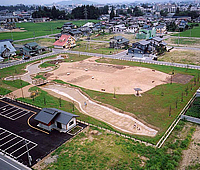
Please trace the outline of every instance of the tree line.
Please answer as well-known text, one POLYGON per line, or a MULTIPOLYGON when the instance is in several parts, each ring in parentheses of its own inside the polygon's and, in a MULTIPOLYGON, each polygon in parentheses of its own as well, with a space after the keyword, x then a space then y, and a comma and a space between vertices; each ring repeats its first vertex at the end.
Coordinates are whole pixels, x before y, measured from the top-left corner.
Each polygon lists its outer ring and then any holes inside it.
POLYGON ((55 19, 64 19, 66 18, 66 14, 65 11, 61 11, 54 6, 51 8, 43 7, 39 6, 41 7, 38 7, 38 10, 32 13, 32 17, 35 18, 50 17, 48 18, 55 19))

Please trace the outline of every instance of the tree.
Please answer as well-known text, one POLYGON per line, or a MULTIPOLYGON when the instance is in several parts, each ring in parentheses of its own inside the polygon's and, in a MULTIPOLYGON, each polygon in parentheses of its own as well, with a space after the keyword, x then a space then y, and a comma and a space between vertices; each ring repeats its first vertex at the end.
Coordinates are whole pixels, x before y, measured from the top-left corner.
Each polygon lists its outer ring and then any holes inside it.
POLYGON ((142 16, 143 14, 141 10, 136 6, 135 7, 133 11, 133 16, 142 16))
POLYGON ((112 7, 110 15, 110 19, 113 19, 115 17, 114 8, 112 7))
POLYGON ((160 13, 160 15, 166 17, 168 13, 167 10, 161 10, 160 13))

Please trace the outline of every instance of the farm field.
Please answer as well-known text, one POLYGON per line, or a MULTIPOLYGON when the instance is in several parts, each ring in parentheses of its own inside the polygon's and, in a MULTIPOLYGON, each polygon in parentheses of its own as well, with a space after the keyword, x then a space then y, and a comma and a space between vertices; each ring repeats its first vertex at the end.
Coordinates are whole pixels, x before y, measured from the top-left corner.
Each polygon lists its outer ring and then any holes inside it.
POLYGON ((52 46, 55 41, 55 39, 47 38, 38 38, 38 39, 22 41, 14 42, 14 44, 18 44, 23 45, 27 43, 34 42, 35 42, 42 46, 52 46))
POLYGON ((109 42, 105 43, 95 42, 77 41, 79 42, 76 42, 76 47, 75 47, 71 50, 75 51, 86 52, 92 53, 96 53, 108 55, 116 54, 116 53, 124 51, 122 50, 124 49, 120 49, 116 50, 118 49, 109 48, 109 42))
POLYGON ((71 23, 78 25, 76 26, 80 26, 86 23, 91 21, 94 22, 98 22, 98 20, 90 20, 84 21, 86 20, 74 21, 63 20, 59 20, 57 21, 53 21, 41 23, 18 23, 17 22, 16 27, 24 28, 22 29, 27 31, 23 32, 8 32, 0 33, 0 39, 9 39, 18 40, 22 39, 38 37, 39 36, 43 36, 51 34, 60 33, 61 30, 59 29, 57 29, 57 27, 61 28, 63 24, 67 22, 73 22, 71 23))
POLYGON ((200 59, 199 61, 200 51, 194 50, 186 50, 174 49, 169 52, 165 52, 165 54, 161 56, 158 57, 158 60, 161 61, 171 62, 174 63, 174 62, 176 63, 189 64, 200 65, 200 59))
POLYGON ((200 38, 200 33, 199 35, 200 30, 200 26, 196 26, 194 27, 192 28, 194 29, 183 31, 184 32, 180 32, 180 34, 175 34, 171 36, 174 36, 189 37, 195 37, 200 38))

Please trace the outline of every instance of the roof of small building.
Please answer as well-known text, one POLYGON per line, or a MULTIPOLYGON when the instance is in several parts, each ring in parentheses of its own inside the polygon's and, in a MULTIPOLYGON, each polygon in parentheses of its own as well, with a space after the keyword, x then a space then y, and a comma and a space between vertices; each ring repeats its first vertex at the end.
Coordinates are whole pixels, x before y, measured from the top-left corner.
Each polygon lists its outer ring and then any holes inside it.
POLYGON ((144 45, 150 44, 150 42, 145 40, 142 40, 138 42, 139 44, 144 45))
POLYGON ((152 40, 154 40, 158 42, 162 41, 163 39, 164 38, 157 37, 153 37, 152 40))
POLYGON ((53 120, 63 124, 67 124, 73 117, 78 117, 80 116, 70 113, 54 108, 43 108, 35 117, 34 119, 43 123, 48 124, 52 121, 53 121, 53 120))
POLYGON ((31 42, 26 44, 24 44, 30 46, 31 47, 35 47, 36 46, 41 47, 35 42, 31 42))
POLYGON ((7 47, 10 51, 11 52, 15 52, 16 50, 10 42, 11 41, 2 41, 4 42, 0 42, 0 55, 7 47))

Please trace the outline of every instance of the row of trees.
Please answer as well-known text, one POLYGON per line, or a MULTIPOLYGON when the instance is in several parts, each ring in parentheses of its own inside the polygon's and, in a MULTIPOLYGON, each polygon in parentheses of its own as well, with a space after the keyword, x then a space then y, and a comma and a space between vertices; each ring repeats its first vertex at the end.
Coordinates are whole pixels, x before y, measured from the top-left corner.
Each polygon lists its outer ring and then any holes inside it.
POLYGON ((66 14, 65 11, 61 11, 54 6, 51 8, 43 7, 39 7, 37 11, 33 12, 32 16, 33 18, 37 18, 48 17, 52 19, 65 19, 66 14))
POLYGON ((33 10, 37 7, 33 6, 28 6, 21 4, 19 5, 12 6, 14 5, 6 6, 0 6, 0 10, 9 10, 7 11, 11 12, 19 10, 22 11, 33 10))
POLYGON ((180 11, 178 7, 175 14, 175 16, 188 16, 192 18, 193 19, 197 18, 198 16, 199 18, 199 14, 195 11, 189 11, 191 10, 184 11, 180 11))

